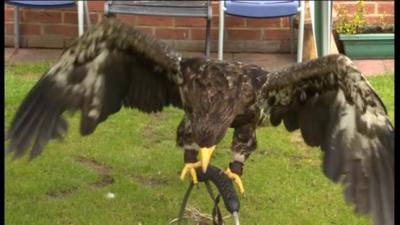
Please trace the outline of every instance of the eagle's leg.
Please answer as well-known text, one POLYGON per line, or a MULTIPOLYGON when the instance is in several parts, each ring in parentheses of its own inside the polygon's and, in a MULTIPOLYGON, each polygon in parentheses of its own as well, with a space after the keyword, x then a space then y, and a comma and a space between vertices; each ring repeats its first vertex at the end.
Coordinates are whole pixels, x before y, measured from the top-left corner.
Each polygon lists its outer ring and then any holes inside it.
POLYGON ((186 174, 189 173, 191 175, 193 183, 197 184, 198 182, 197 175, 195 170, 196 168, 201 166, 201 162, 197 160, 197 151, 190 149, 188 149, 184 148, 184 162, 185 164, 183 170, 182 168, 180 179, 182 180, 184 179, 186 174))
POLYGON ((241 193, 245 191, 240 177, 243 173, 244 162, 256 148, 257 146, 256 133, 256 129, 255 125, 251 124, 248 124, 235 128, 231 147, 232 155, 233 159, 229 166, 225 172, 229 178, 231 178, 238 186, 241 193))
POLYGON ((198 183, 197 176, 195 169, 201 166, 201 162, 197 158, 199 146, 193 141, 192 134, 192 129, 189 121, 185 115, 179 125, 177 131, 177 137, 176 142, 178 146, 183 147, 184 151, 184 167, 181 172, 180 178, 183 180, 188 172, 190 173, 193 183, 198 183))

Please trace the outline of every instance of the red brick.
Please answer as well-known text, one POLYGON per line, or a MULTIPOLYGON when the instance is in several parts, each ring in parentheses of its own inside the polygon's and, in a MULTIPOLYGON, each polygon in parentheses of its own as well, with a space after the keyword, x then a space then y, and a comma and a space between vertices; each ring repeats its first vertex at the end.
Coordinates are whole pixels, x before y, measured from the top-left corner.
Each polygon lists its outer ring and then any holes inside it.
POLYGON ((15 6, 10 4, 5 4, 5 9, 15 9, 15 6))
MULTIPOLYGON (((245 27, 246 25, 246 18, 242 17, 235 16, 225 15, 224 21, 225 25, 225 28, 230 27, 230 28, 237 27, 245 27)), ((219 25, 219 16, 213 16, 211 21, 212 27, 218 27, 219 25)))
POLYGON ((5 9, 4 11, 4 15, 5 21, 13 21, 14 19, 14 10, 12 9, 5 9))
POLYGON ((134 25, 136 21, 136 15, 119 14, 118 15, 117 13, 117 18, 127 24, 129 24, 134 25))
POLYGON ((220 15, 219 14, 219 1, 212 1, 212 16, 220 15))
POLYGON ((78 28, 77 26, 59 25, 47 25, 45 26, 44 27, 44 32, 45 34, 54 35, 58 35, 74 37, 78 36, 78 28))
POLYGON ((41 25, 31 24, 20 24, 20 31, 21 35, 40 35, 41 33, 41 25))
POLYGON ((263 39, 266 40, 281 40, 290 39, 290 30, 265 30, 264 33, 263 39))
POLYGON ((281 18, 262 19, 260 19, 248 18, 247 21, 247 27, 252 27, 261 28, 259 27, 266 28, 276 28, 281 27, 281 18))
MULTIPOLYGON (((377 24, 381 24, 382 21, 381 20, 380 16, 366 16, 365 19, 366 23, 370 25, 377 24)), ((394 16, 385 16, 383 19, 384 23, 389 24, 393 24, 394 22, 394 16)))
POLYGON ((44 48, 42 47, 49 48, 62 48, 66 47, 64 43, 64 39, 60 38, 54 38, 50 36, 27 36, 22 38, 22 47, 35 48, 40 48, 38 47, 44 48))
POLYGON ((78 23, 77 14, 76 12, 64 12, 63 15, 63 23, 68 24, 76 24, 78 23))
MULTIPOLYGON (((357 4, 354 2, 348 4, 346 3, 340 3, 334 6, 337 11, 340 7, 344 7, 347 11, 347 12, 351 17, 355 13, 357 8, 357 4)), ((364 2, 364 13, 367 14, 374 14, 375 12, 375 4, 373 3, 368 3, 364 2)))
POLYGON ((246 18, 242 17, 234 16, 225 16, 225 21, 224 19, 225 27, 245 27, 246 23, 246 18))
POLYGON ((95 24, 99 22, 99 17, 100 17, 99 13, 90 13, 90 19, 92 24, 95 24))
POLYGON ((101 13, 96 13, 97 16, 95 16, 92 18, 96 21, 92 21, 93 23, 97 23, 101 21, 101 17, 105 14, 101 13))
MULTIPOLYGON (((283 17, 285 18, 281 18, 281 24, 282 26, 280 27, 285 28, 290 28, 290 21, 289 17, 283 17)), ((296 24, 298 23, 294 22, 295 26, 296 26, 296 24)), ((296 19, 295 20, 296 22, 296 19)))
POLYGON ((394 14, 394 2, 379 2, 378 5, 378 13, 381 14, 394 14))
POLYGON ((172 26, 173 24, 173 18, 164 16, 137 16, 137 25, 157 26, 172 26))
POLYGON ((175 17, 175 27, 204 27, 206 26, 206 22, 205 18, 198 18, 180 17, 175 17))
POLYGON ((387 24, 394 24, 394 16, 385 16, 384 18, 384 22, 387 24))
POLYGON ((36 23, 34 22, 41 23, 61 23, 62 19, 62 16, 60 11, 57 12, 53 11, 45 11, 33 9, 33 10, 30 9, 25 11, 24 12, 23 16, 21 20, 23 22, 36 23))
MULTIPOLYGON (((78 17, 77 12, 64 12, 63 15, 63 23, 66 24, 71 24, 78 25, 78 17)), ((93 24, 96 24, 98 21, 98 14, 96 13, 90 13, 90 19, 93 24)))
POLYGON ((134 27, 137 29, 145 33, 152 35, 154 35, 154 28, 150 27, 134 27))
POLYGON ((78 10, 78 8, 76 4, 75 6, 69 7, 57 8, 53 10, 55 10, 63 12, 77 12, 78 10))
POLYGON ((338 12, 340 12, 340 9, 345 10, 348 12, 346 13, 354 12, 355 10, 355 6, 354 2, 349 4, 344 3, 340 2, 341 3, 334 4, 335 10, 338 12))
MULTIPOLYGON (((192 28, 194 29, 190 29, 191 35, 191 40, 205 40, 206 36, 206 29, 202 28, 192 28)), ((218 38, 218 29, 211 29, 211 40, 217 40, 218 38)))
POLYGON ((5 34, 14 35, 14 24, 9 23, 5 23, 5 34))
POLYGON ((375 12, 375 8, 376 4, 374 3, 369 3, 365 2, 364 5, 365 14, 374 14, 375 12))
POLYGON ((156 28, 155 33, 157 37, 164 39, 188 39, 188 29, 183 29, 163 28, 156 28))
MULTIPOLYGON (((20 24, 20 34, 23 35, 40 35, 41 33, 41 27, 40 25, 32 24, 20 24)), ((8 23, 6 25, 5 23, 6 34, 14 35, 14 24, 8 23)))
POLYGON ((230 40, 260 40, 261 38, 261 32, 260 30, 240 29, 228 29, 227 32, 227 38, 230 40))
MULTIPOLYGON (((4 43, 5 47, 9 47, 14 46, 14 37, 9 35, 6 35, 4 38, 4 43)), ((5 61, 7 60, 6 58, 5 61)))
POLYGON ((104 12, 104 1, 88 1, 88 4, 89 12, 97 11, 104 12))
POLYGON ((214 27, 218 27, 219 25, 219 16, 217 15, 218 16, 213 16, 211 20, 211 26, 214 27))
POLYGON ((381 21, 380 17, 378 16, 368 16, 364 17, 364 18, 367 24, 371 25, 375 24, 379 24, 381 21))

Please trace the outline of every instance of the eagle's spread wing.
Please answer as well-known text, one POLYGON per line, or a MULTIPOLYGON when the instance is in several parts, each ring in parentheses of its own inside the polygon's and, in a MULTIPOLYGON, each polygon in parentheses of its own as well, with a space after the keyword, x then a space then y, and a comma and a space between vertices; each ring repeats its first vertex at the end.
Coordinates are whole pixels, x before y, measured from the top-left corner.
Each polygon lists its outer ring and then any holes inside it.
POLYGON ((320 146, 324 153, 323 162, 323 170, 326 176, 335 182, 342 182, 345 187, 345 194, 346 200, 355 204, 355 211, 364 214, 372 214, 376 225, 394 225, 394 130, 388 118, 384 104, 361 73, 354 67, 349 59, 342 55, 331 55, 287 68, 277 72, 270 73, 259 95, 259 103, 266 114, 270 116, 271 123, 275 126, 283 122, 287 130, 292 131, 300 128, 304 141, 311 146, 320 146))
POLYGON ((15 157, 23 155, 27 149, 31 149, 31 157, 38 155, 49 140, 61 136, 67 129, 67 123, 62 116, 64 111, 81 111, 81 120, 80 131, 82 135, 90 134, 94 131, 98 123, 105 120, 109 115, 118 111, 122 106, 133 107, 145 112, 153 112, 160 111, 166 105, 182 106, 178 86, 182 79, 180 71, 180 55, 153 37, 146 35, 115 20, 106 20, 78 39, 70 48, 65 51, 59 60, 37 83, 29 93, 19 108, 8 132, 6 137, 9 141, 8 151, 15 151, 15 157))

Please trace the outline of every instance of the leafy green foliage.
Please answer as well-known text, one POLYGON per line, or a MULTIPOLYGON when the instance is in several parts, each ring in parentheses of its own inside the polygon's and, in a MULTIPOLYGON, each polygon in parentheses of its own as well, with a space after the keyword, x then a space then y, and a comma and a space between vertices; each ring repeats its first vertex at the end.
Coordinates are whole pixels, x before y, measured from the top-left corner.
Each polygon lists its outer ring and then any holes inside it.
POLYGON ((338 21, 336 25, 336 32, 340 34, 350 34, 371 33, 394 33, 394 24, 387 24, 385 21, 385 13, 380 16, 380 22, 377 24, 367 24, 364 17, 365 15, 364 2, 363 0, 359 0, 356 5, 356 11, 354 16, 350 17, 345 5, 338 5, 338 11, 337 18, 338 16, 338 21))

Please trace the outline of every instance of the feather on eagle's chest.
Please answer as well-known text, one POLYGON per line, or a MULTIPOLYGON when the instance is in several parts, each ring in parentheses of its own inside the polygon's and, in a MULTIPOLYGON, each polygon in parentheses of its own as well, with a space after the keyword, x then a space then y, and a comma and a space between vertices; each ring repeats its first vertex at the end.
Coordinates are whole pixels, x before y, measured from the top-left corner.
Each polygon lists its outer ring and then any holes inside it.
POLYGON ((244 66, 240 63, 233 63, 202 59, 198 58, 191 58, 182 60, 181 67, 184 81, 181 87, 181 91, 186 113, 194 119, 199 118, 209 121, 215 124, 224 125, 232 127, 238 126, 241 124, 248 123, 258 119, 259 110, 256 104, 256 94, 264 81, 268 72, 255 65, 246 65, 244 66))

